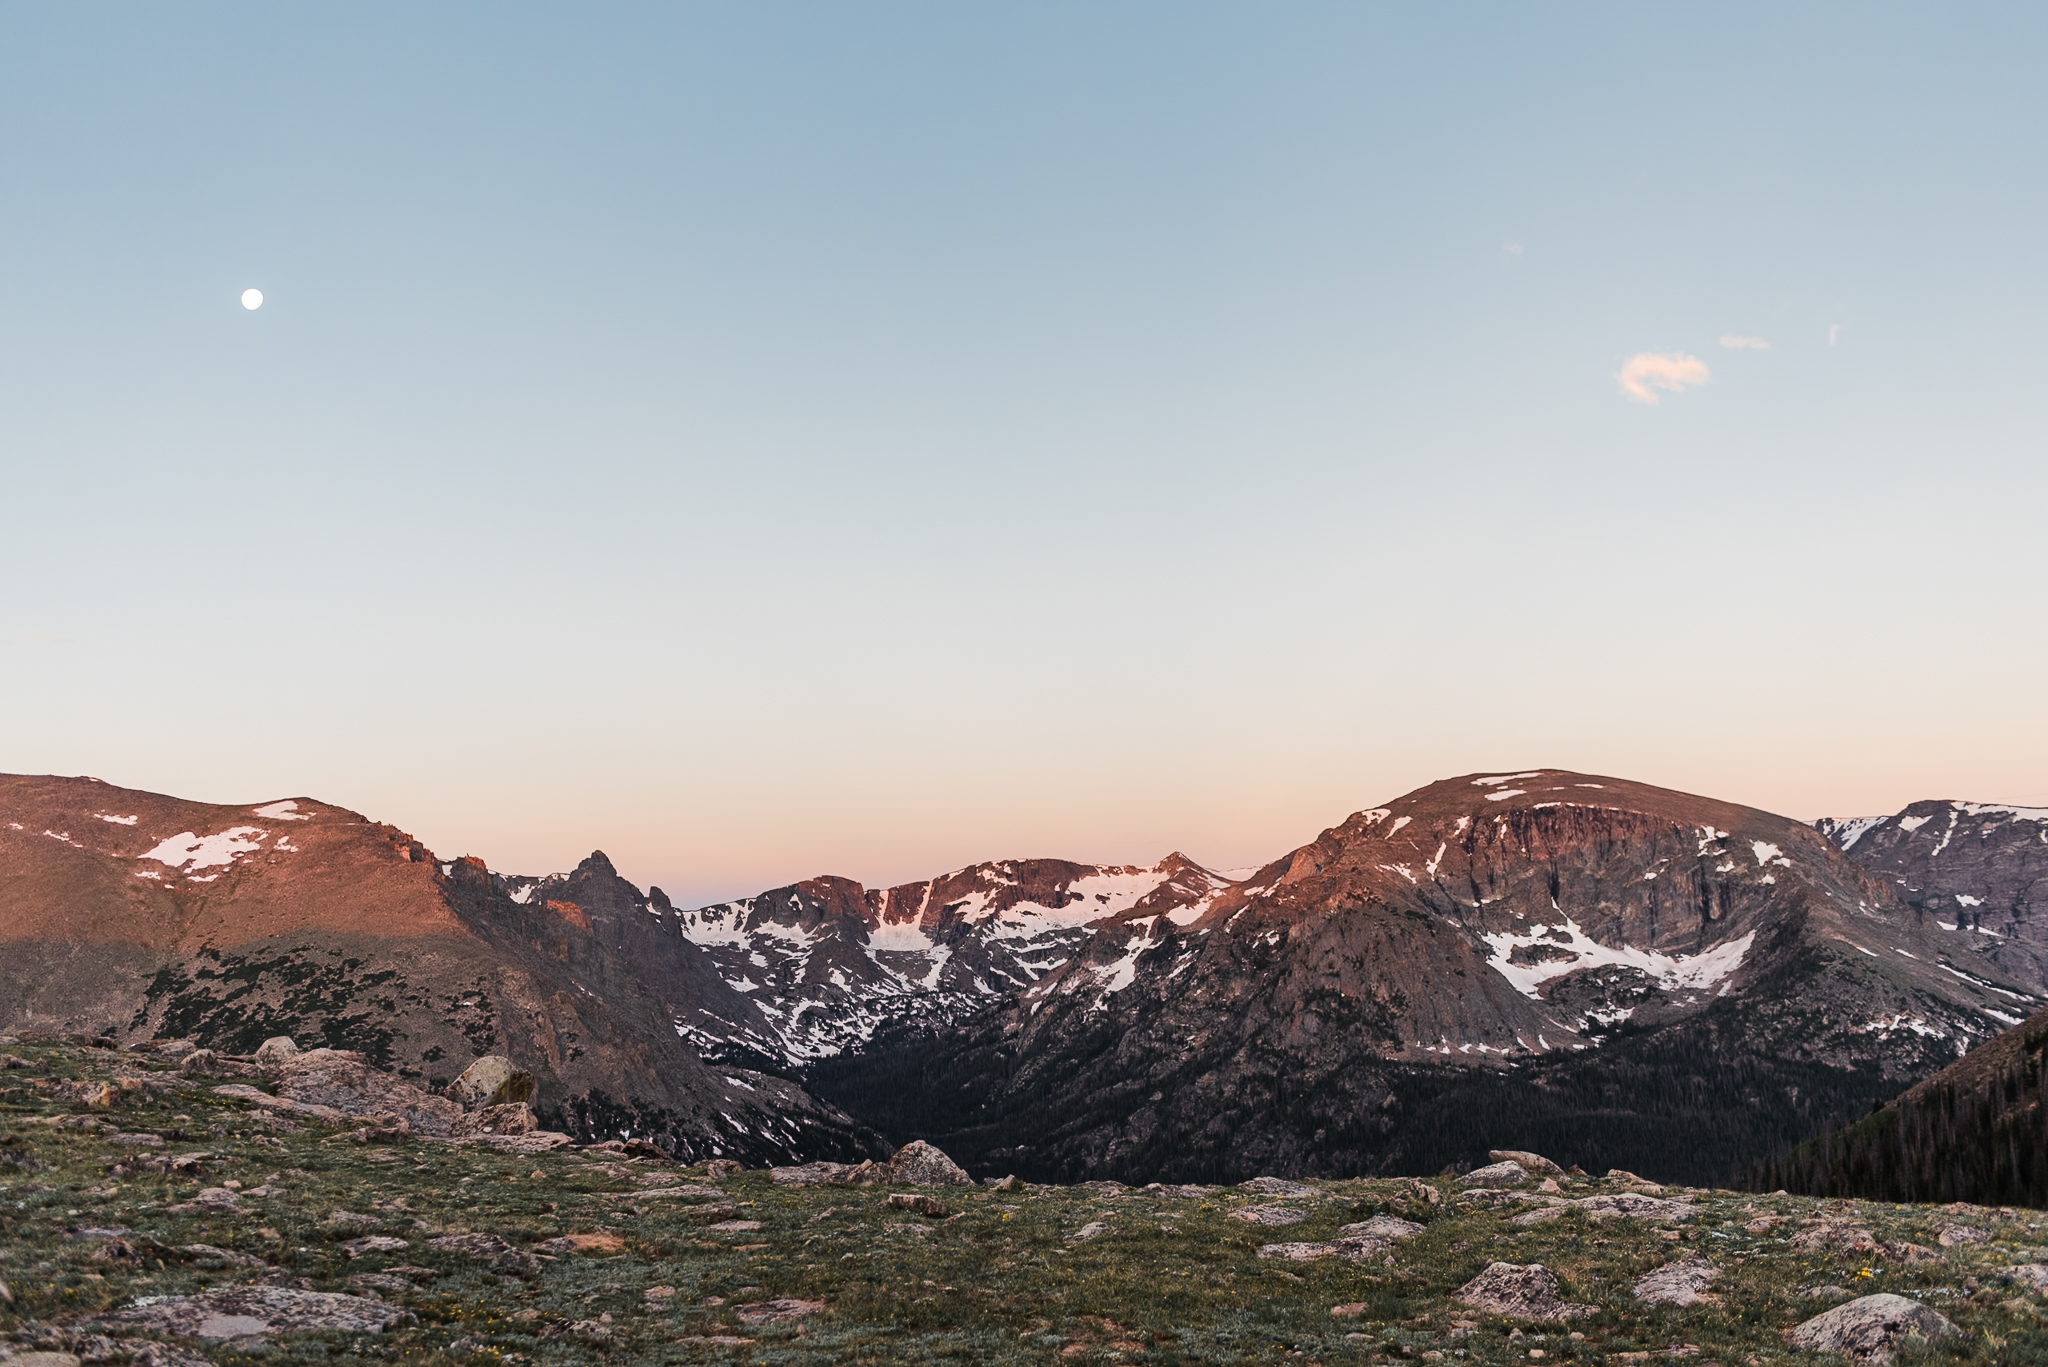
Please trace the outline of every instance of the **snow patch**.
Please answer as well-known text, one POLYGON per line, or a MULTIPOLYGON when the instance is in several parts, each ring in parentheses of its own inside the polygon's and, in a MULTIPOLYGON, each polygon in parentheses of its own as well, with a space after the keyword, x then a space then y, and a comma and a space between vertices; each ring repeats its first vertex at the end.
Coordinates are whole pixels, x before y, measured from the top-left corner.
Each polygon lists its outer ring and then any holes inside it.
POLYGON ((299 813, 297 800, 285 800, 252 809, 252 814, 273 821, 288 821, 311 820, 311 813, 299 813))
POLYGON ((238 856, 257 850, 267 833, 255 827, 241 826, 218 834, 201 837, 189 831, 166 839, 139 857, 156 861, 173 868, 184 867, 194 870, 207 867, 231 865, 238 856))
POLYGON ((137 824, 139 816, 119 816, 103 813, 94 813, 95 817, 107 823, 131 827, 137 824))
POLYGON ((1528 771, 1519 773, 1476 778, 1472 782, 1474 786, 1493 786, 1541 776, 1543 771, 1528 771))
POLYGON ((1568 915, 1560 926, 1532 926, 1526 934, 1499 932, 1482 935, 1494 952, 1487 962, 1525 996, 1538 1000, 1540 984, 1584 968, 1609 966, 1635 968, 1654 978, 1663 991, 1708 987, 1733 973, 1741 964, 1756 935, 1754 931, 1695 955, 1667 955, 1631 947, 1609 947, 1595 941, 1568 915), (1540 945, 1552 951, 1563 951, 1563 956, 1520 965, 1509 960, 1514 949, 1540 945))
POLYGON ((1502 791, 1485 794, 1486 800, 1493 801, 1503 800, 1527 794, 1525 789, 1509 789, 1502 791))
POLYGON ((1839 848, 1846 851, 1853 847, 1867 832, 1889 819, 1883 815, 1841 819, 1834 822, 1833 839, 1839 848))

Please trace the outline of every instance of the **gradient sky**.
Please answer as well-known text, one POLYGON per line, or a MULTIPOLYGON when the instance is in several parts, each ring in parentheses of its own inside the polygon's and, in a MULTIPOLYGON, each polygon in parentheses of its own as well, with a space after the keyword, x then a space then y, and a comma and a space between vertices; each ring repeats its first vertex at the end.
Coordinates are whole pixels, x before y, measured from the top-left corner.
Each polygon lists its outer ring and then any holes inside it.
POLYGON ((71 773, 218 802, 316 795, 514 872, 558 869, 601 845, 631 878, 698 902, 829 871, 890 883, 997 856, 1262 863, 1355 811, 1447 774, 1548 764, 1613 773, 1806 816, 1889 811, 1924 796, 2048 802, 2047 386, 2048 12, 2039 7, 1167 5, 7 6, 0 26, 0 770, 71 773))

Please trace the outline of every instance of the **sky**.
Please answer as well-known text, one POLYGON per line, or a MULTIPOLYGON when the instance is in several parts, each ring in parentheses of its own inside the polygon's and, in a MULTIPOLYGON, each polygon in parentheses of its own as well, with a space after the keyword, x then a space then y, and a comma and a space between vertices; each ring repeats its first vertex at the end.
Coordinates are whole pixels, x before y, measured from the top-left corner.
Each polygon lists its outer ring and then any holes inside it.
POLYGON ((699 903, 830 871, 887 885, 998 857, 1262 864, 1358 810, 1461 772, 1555 766, 1626 776, 1805 817, 1886 812, 1929 796, 2047 804, 2048 434, 2048 93, 2040 6, 785 5, 6 6, 0 26, 0 771, 76 774, 212 802, 319 797, 513 873, 557 870, 602 847, 629 878, 699 903))

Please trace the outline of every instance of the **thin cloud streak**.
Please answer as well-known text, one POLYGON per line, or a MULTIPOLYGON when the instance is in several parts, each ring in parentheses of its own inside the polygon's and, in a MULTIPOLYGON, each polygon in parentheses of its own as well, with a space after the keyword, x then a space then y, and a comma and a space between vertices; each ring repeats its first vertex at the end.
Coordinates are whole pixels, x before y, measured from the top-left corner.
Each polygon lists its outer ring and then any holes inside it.
POLYGON ((1660 402, 1658 390, 1674 393, 1706 384, 1711 380, 1711 373, 1706 364, 1697 358, 1682 352, 1665 353, 1643 352, 1630 357, 1616 376, 1625 395, 1633 401, 1655 406, 1660 402))
POLYGON ((1719 338, 1720 345, 1725 348, 1739 350, 1771 350, 1771 344, 1761 337, 1737 335, 1724 335, 1719 338))

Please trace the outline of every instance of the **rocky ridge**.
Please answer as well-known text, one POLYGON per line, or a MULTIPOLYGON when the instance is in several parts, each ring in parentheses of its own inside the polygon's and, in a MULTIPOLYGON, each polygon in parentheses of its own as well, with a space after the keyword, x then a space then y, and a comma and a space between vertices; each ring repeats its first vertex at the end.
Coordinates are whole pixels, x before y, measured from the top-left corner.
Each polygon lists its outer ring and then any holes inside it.
POLYGON ((1891 884, 1906 904, 1927 915, 1945 934, 1968 944, 2020 985, 2037 994, 2048 993, 2048 809, 1942 800, 1916 802, 1892 816, 1820 820, 1814 825, 1852 860, 1891 884))

